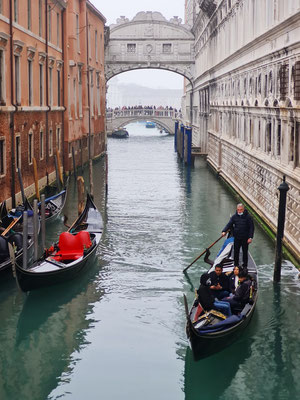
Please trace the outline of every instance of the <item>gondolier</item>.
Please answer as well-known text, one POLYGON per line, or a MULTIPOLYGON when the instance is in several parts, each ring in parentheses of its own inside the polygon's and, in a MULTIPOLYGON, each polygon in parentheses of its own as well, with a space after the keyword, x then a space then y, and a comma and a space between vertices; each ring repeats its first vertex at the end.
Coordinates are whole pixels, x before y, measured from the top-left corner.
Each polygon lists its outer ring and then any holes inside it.
POLYGON ((239 257, 240 249, 242 246, 243 254, 243 267, 247 269, 248 261, 248 245, 252 242, 254 234, 254 224, 252 218, 248 212, 245 208, 243 204, 237 204, 236 212, 230 219, 227 225, 223 228, 222 234, 224 237, 228 230, 232 230, 234 238, 234 265, 239 267, 239 257))

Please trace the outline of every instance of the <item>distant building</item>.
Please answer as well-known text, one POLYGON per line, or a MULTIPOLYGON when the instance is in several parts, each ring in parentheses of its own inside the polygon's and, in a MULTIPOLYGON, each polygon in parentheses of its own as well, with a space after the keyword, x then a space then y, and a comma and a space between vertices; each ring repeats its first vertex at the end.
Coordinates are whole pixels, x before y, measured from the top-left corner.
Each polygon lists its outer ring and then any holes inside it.
POLYGON ((59 154, 65 172, 70 169, 70 158, 71 146, 74 146, 78 163, 87 161, 89 155, 88 144, 90 139, 90 157, 96 156, 105 150, 104 111, 105 107, 104 56, 104 30, 105 18, 89 1, 71 0, 42 0, 20 1, 2 0, 0 5, 0 201, 10 200, 13 205, 21 200, 20 187, 17 177, 17 168, 21 169, 25 191, 28 196, 34 194, 33 159, 37 161, 39 186, 43 187, 55 179, 55 155, 59 154), (90 82, 86 80, 88 70, 90 82))

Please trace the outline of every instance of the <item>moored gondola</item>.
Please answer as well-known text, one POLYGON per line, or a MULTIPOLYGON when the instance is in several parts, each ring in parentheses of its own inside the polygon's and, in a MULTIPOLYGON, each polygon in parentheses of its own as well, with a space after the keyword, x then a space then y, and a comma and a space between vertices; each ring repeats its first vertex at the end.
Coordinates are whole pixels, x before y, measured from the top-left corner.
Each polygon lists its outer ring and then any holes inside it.
MULTIPOLYGON (((12 263, 11 257, 9 251, 9 244, 11 244, 14 251, 14 255, 15 261, 21 263, 23 255, 23 212, 27 210, 28 216, 28 230, 27 251, 30 258, 33 248, 33 237, 34 233, 33 222, 33 211, 27 199, 26 199, 24 204, 19 206, 15 209, 7 212, 5 201, 1 206, 0 213, 1 226, 0 247, 0 273, 6 274, 11 271, 12 263)), ((38 232, 40 227, 38 222, 38 232)))
MULTIPOLYGON (((67 198, 68 180, 67 180, 66 184, 63 190, 62 190, 58 193, 54 194, 51 196, 45 198, 45 218, 46 222, 49 222, 55 220, 56 218, 61 212, 65 205, 66 199, 67 198)), ((42 202, 38 203, 39 211, 41 208, 41 203, 42 202)))
MULTIPOLYGON (((256 265, 251 255, 248 252, 248 275, 251 281, 249 301, 239 309, 234 311, 231 316, 227 316, 216 310, 204 310, 196 297, 190 311, 188 308, 187 300, 184 294, 184 298, 187 322, 186 327, 187 334, 193 354, 195 360, 198 360, 220 351, 229 345, 237 339, 248 325, 253 315, 257 301, 258 291, 258 281, 256 265)), ((233 260, 230 255, 233 247, 233 240, 227 240, 225 244, 208 272, 211 272, 216 264, 223 263, 223 272, 228 273, 232 271, 234 266, 233 260)))
POLYGON ((69 231, 61 233, 57 243, 45 252, 44 256, 28 267, 20 265, 16 262, 16 277, 19 287, 25 292, 56 284, 61 283, 74 278, 80 274, 85 268, 88 262, 95 253, 100 241, 103 230, 103 222, 101 214, 88 193, 86 204, 83 211, 73 224, 69 231))

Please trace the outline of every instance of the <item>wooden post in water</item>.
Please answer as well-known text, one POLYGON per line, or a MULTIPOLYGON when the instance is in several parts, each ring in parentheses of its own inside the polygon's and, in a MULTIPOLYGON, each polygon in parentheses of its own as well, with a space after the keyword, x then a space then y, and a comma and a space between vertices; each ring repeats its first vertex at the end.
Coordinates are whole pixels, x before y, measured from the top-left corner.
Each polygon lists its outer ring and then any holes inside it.
POLYGON ((39 189, 38 180, 37 165, 36 160, 33 156, 33 162, 34 178, 35 183, 36 197, 39 201, 40 200, 40 196, 39 189))
POLYGON ((75 180, 77 179, 76 168, 75 155, 75 151, 73 145, 72 147, 72 153, 73 167, 73 171, 75 180))
POLYGON ((25 195, 23 183, 21 172, 21 170, 22 169, 18 168, 18 175, 20 187, 22 198, 23 206, 25 203, 25 195))
POLYGON ((45 194, 42 194, 41 197, 41 229, 42 243, 42 247, 43 251, 45 250, 46 246, 46 232, 45 215, 45 194))
POLYGON ((281 276, 282 252, 282 241, 284 234, 285 215, 286 207, 286 203, 287 191, 289 190, 289 186, 285 181, 285 175, 283 181, 278 188, 280 192, 279 202, 278 219, 277 229, 276 242, 276 251, 275 258, 274 273, 273 278, 274 282, 280 282, 281 276))
POLYGON ((34 207, 33 222, 34 240, 34 260, 35 262, 38 258, 38 203, 37 199, 34 199, 34 207))
POLYGON ((108 156, 106 152, 105 157, 105 186, 106 194, 106 198, 107 200, 108 188, 108 156))
POLYGON ((60 150, 56 149, 56 153, 57 161, 58 171, 60 180, 62 187, 64 184, 63 177, 61 168, 60 155, 59 151, 60 150))
POLYGON ((55 166, 56 174, 56 180, 57 190, 60 191, 60 184, 59 175, 58 166, 57 157, 58 156, 54 155, 55 166))
POLYGON ((77 179, 78 198, 78 214, 79 216, 82 212, 84 208, 84 180, 82 176, 79 176, 77 179))
POLYGON ((93 163, 91 158, 89 161, 89 176, 90 190, 90 194, 93 199, 94 196, 94 191, 93 193, 94 188, 93 181, 93 163))
POLYGON ((179 121, 177 121, 179 120, 175 121, 175 127, 174 142, 174 149, 176 153, 177 151, 177 141, 178 131, 179 125, 179 121))
POLYGON ((28 257, 27 251, 28 241, 28 215, 27 211, 24 211, 23 214, 23 259, 22 264, 23 268, 25 268, 27 267, 28 257))

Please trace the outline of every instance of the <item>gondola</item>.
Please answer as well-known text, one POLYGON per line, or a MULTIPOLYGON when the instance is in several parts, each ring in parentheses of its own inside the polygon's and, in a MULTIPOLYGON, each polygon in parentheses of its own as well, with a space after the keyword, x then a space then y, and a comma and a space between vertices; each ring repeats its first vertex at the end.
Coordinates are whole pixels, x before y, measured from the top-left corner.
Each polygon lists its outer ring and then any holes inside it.
MULTIPOLYGON (((64 188, 64 189, 57 193, 45 198, 45 221, 48 222, 55 220, 56 218, 61 212, 65 205, 66 200, 67 196, 68 183, 69 179, 68 179, 64 188)), ((39 211, 40 213, 41 206, 41 202, 38 203, 39 211)))
MULTIPOLYGON (((30 258, 33 248, 33 236, 34 232, 33 223, 33 212, 27 198, 24 203, 8 213, 7 211, 5 202, 2 203, 0 212, 1 230, 5 231, 8 227, 12 227, 4 236, 1 232, 0 241, 0 273, 6 273, 11 270, 12 263, 10 257, 8 243, 13 245, 15 261, 21 264, 23 255, 23 221, 22 214, 25 209, 28 213, 28 232, 27 251, 30 258)), ((38 221, 38 233, 40 228, 40 224, 38 221)))
MULTIPOLYGON (((257 268, 252 256, 248 252, 248 274, 251 280, 251 285, 250 289, 251 293, 249 302, 243 306, 240 310, 235 311, 232 316, 228 317, 215 310, 205 311, 204 312, 196 297, 190 310, 189 311, 186 297, 184 294, 184 299, 187 322, 186 325, 186 331, 195 361, 201 359, 220 351, 235 341, 241 334, 248 325, 253 315, 257 301, 258 291, 258 285, 257 268)), ((231 254, 233 251, 233 239, 230 238, 225 241, 223 246, 208 272, 213 271, 216 264, 223 263, 223 272, 227 273, 233 271, 234 263, 231 254)))
POLYGON ((85 207, 83 211, 73 224, 69 231, 61 233, 58 242, 47 251, 42 258, 38 260, 28 267, 24 267, 16 263, 16 277, 19 287, 25 292, 56 284, 65 282, 78 276, 85 268, 89 260, 95 253, 100 241, 103 230, 103 222, 102 217, 88 193, 85 207))

